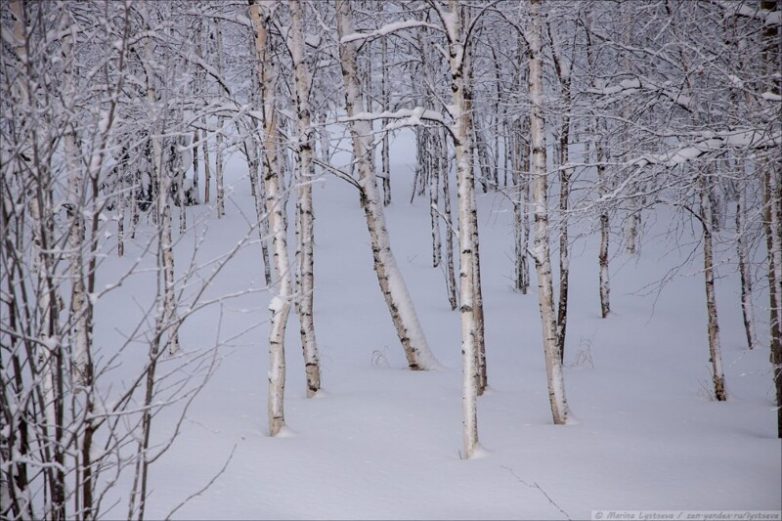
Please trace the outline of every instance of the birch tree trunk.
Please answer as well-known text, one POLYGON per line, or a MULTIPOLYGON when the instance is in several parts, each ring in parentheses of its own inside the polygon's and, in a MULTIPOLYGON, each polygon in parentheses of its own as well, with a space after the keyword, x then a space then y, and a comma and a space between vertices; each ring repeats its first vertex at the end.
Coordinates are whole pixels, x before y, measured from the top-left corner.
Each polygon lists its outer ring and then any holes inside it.
POLYGON ((442 189, 444 218, 446 223, 447 229, 445 245, 446 257, 446 283, 449 303, 452 311, 456 309, 458 305, 456 290, 454 251, 453 239, 454 235, 453 222, 451 208, 451 196, 449 183, 450 169, 449 150, 447 140, 447 136, 442 128, 440 138, 441 148, 440 155, 438 159, 438 168, 442 176, 442 189))
MULTIPOLYGON (((572 169, 569 165, 569 146, 571 98, 569 72, 565 73, 564 69, 559 75, 562 88, 563 105, 566 112, 563 116, 560 127, 559 144, 560 189, 559 208, 560 218, 559 241, 559 276, 560 280, 557 319, 557 338, 560 361, 564 364, 564 354, 567 325, 567 319, 569 284, 569 251, 568 218, 570 191, 570 182, 572 174, 572 169)), ((559 65, 558 69, 565 67, 559 65)))
MULTIPOLYGON (((64 381, 64 348, 59 337, 59 305, 60 297, 55 279, 54 237, 52 209, 52 171, 47 159, 43 155, 46 150, 45 138, 39 134, 39 129, 25 127, 19 139, 24 145, 28 155, 19 154, 18 171, 31 178, 26 190, 32 235, 31 255, 35 277, 36 304, 33 312, 38 318, 38 342, 35 346, 35 358, 38 364, 42 393, 39 405, 43 422, 41 448, 46 454, 46 461, 54 461, 55 469, 43 469, 47 476, 48 496, 44 496, 51 519, 58 521, 64 521, 66 510, 65 454, 63 421, 64 381)), ((29 42, 27 28, 29 23, 25 3, 20 0, 11 3, 10 9, 14 19, 13 30, 13 48, 20 63, 27 68, 30 64, 27 52, 29 42)), ((13 101, 31 112, 41 110, 35 98, 29 94, 33 91, 32 77, 25 75, 12 86, 13 101)))
POLYGON ((202 117, 202 124, 205 128, 201 132, 201 141, 204 166, 204 203, 207 204, 210 202, 211 172, 208 144, 208 138, 207 121, 206 117, 202 117))
POLYGON ((711 184, 709 175, 700 174, 699 187, 703 236, 704 268, 706 299, 708 323, 708 334, 710 359, 715 397, 717 401, 725 401, 727 397, 725 386, 725 379, 722 367, 721 352, 719 340, 719 327, 714 284, 713 247, 712 231, 713 227, 713 214, 711 210, 711 199, 709 195, 711 184))
POLYGON ((775 199, 779 197, 774 185, 777 177, 768 161, 761 161, 760 167, 764 170, 762 177, 763 187, 763 225, 766 242, 767 264, 767 273, 769 289, 770 358, 777 397, 778 423, 778 435, 782 439, 782 316, 782 306, 780 306, 782 280, 778 275, 778 267, 779 239, 777 235, 782 232, 777 219, 775 199))
POLYGON ((433 132, 428 132, 428 142, 429 146, 427 151, 426 160, 429 166, 429 174, 430 216, 432 239, 432 266, 435 268, 439 266, 441 261, 441 245, 439 223, 439 209, 438 205, 439 191, 439 181, 440 173, 437 167, 440 159, 439 143, 437 130, 433 132))
POLYGON ((522 244, 522 224, 523 208, 525 203, 522 185, 522 153, 521 149, 522 143, 520 138, 514 134, 510 137, 512 154, 511 155, 511 182, 513 187, 512 198, 514 217, 514 289, 526 294, 527 289, 523 279, 523 267, 522 259, 526 258, 526 252, 522 244))
POLYGON ((169 193, 171 185, 171 179, 169 173, 163 171, 163 154, 159 136, 153 136, 153 151, 159 184, 157 196, 158 231, 161 246, 160 250, 159 267, 163 270, 164 302, 164 329, 172 328, 168 343, 169 353, 174 354, 179 351, 179 345, 175 295, 175 281, 171 209, 169 201, 169 193))
POLYGON ((518 136, 514 147, 517 164, 514 168, 513 179, 516 198, 514 204, 515 233, 516 237, 515 246, 515 263, 516 287, 522 294, 526 295, 529 288, 529 272, 528 249, 530 234, 530 177, 529 173, 530 161, 530 143, 528 138, 520 137, 529 135, 529 117, 519 122, 518 136))
POLYGON ((302 19, 302 7, 299 0, 290 0, 292 43, 291 54, 294 68, 297 117, 298 140, 296 154, 297 171, 296 179, 298 192, 297 207, 297 254, 298 258, 297 271, 297 294, 296 303, 300 324, 300 332, 304 357, 307 385, 307 397, 313 397, 321 387, 320 366, 313 319, 314 270, 314 219, 311 184, 314 174, 312 158, 314 141, 312 134, 309 95, 310 75, 304 55, 304 33, 302 19))
MULTIPOLYGON (((472 286, 472 306, 476 363, 476 375, 477 395, 482 396, 488 384, 485 345, 485 336, 480 265, 479 235, 476 198, 474 188, 468 198, 469 204, 469 217, 471 221, 470 231, 472 235, 471 244, 472 255, 471 268, 473 281, 472 286)), ((463 45, 462 70, 462 78, 464 78, 464 110, 460 113, 465 115, 469 136, 480 136, 475 126, 473 107, 473 68, 467 48, 470 43, 465 41, 463 45)), ((474 184, 474 157, 476 150, 475 143, 471 143, 469 147, 471 175, 474 184)), ((485 166, 484 171, 484 181, 490 181, 493 175, 491 169, 487 171, 485 166)), ((485 150, 485 139, 482 156, 488 165, 488 154, 485 150)), ((470 13, 470 8, 465 6, 466 13, 470 13)), ((487 185, 484 184, 484 193, 487 185)))
POLYGON ((741 283, 741 301, 743 320, 748 349, 753 349, 756 344, 754 326, 754 317, 752 301, 752 279, 750 268, 745 234, 747 234, 746 224, 747 218, 746 186, 741 185, 738 189, 738 199, 736 211, 736 243, 739 271, 741 283))
MULTIPOLYGON (((610 231, 609 224, 609 218, 607 209, 602 208, 600 212, 600 243, 598 259, 599 263, 599 287, 601 314, 601 318, 606 318, 610 312, 610 303, 609 264, 608 260, 610 231)), ((599 189, 601 199, 604 198, 608 190, 605 169, 605 156, 604 145, 600 137, 596 145, 597 165, 597 173, 599 189)))
MULTIPOLYGON (((382 136, 381 153, 383 200, 384 206, 389 206, 392 199, 390 177, 390 139, 388 131, 384 131, 382 136)), ((381 50, 382 56, 381 61, 382 65, 381 88, 381 93, 383 106, 383 110, 389 110, 390 100, 389 92, 388 63, 388 45, 387 38, 381 38, 381 50)), ((386 128, 389 122, 385 118, 381 120, 382 128, 386 128)), ((381 14, 385 4, 381 2, 381 14)))
MULTIPOLYGON (((218 116, 218 128, 216 134, 216 149, 215 153, 216 157, 215 173, 216 181, 216 194, 217 214, 218 218, 224 217, 225 213, 223 164, 224 120, 223 116, 218 116)), ((217 55, 218 73, 222 78, 223 75, 223 41, 221 25, 219 18, 215 18, 216 50, 217 55)))
POLYGON ((540 0, 531 0, 531 21, 528 39, 530 47, 529 86, 531 106, 530 129, 532 160, 531 168, 532 184, 532 199, 535 227, 533 255, 537 273, 539 306, 541 318, 549 398, 554 424, 565 424, 567 420, 567 408, 562 367, 558 346, 556 318, 554 308, 549 238, 546 156, 545 121, 543 115, 543 98, 542 50, 540 0))
POLYGON ((474 455, 478 447, 477 402, 479 376, 478 357, 479 353, 476 341, 475 291, 474 256, 475 249, 473 227, 475 223, 472 214, 475 196, 475 183, 473 165, 472 125, 469 112, 468 70, 466 42, 462 39, 465 32, 462 7, 457 0, 450 0, 448 17, 453 24, 444 23, 448 40, 449 63, 451 76, 451 101, 454 126, 452 133, 455 151, 459 226, 459 241, 460 263, 459 271, 461 340, 461 348, 463 372, 462 396, 463 428, 463 456, 468 459, 474 455))
MULTIPOLYGON (((782 175, 779 171, 779 162, 782 157, 779 146, 769 151, 769 157, 762 160, 760 166, 763 173, 763 197, 764 201, 763 222, 766 239, 768 279, 769 283, 770 343, 770 357, 776 394, 778 437, 782 439, 782 175)), ((779 46, 779 27, 772 24, 766 24, 763 29, 762 39, 763 43, 763 58, 769 81, 768 90, 777 95, 782 94, 782 80, 778 74, 780 57, 779 46)), ((771 14, 782 15, 779 4, 774 0, 761 0, 761 8, 771 14)))
MULTIPOLYGON (((70 205, 68 236, 68 245, 71 252, 70 264, 71 290, 71 321, 73 325, 73 380, 75 385, 84 387, 88 382, 87 368, 89 357, 89 326, 88 321, 90 314, 88 310, 89 303, 86 293, 84 277, 84 264, 83 251, 85 239, 83 173, 80 167, 80 152, 78 148, 76 129, 71 126, 64 135, 64 146, 66 165, 68 176, 68 201, 70 205)), ((68 70, 65 75, 65 92, 74 92, 73 71, 68 70)), ((66 40, 63 51, 65 60, 73 60, 73 56, 68 56, 71 52, 71 43, 66 40)))
MULTIPOLYGON (((259 241, 261 249, 261 260, 263 265, 265 285, 268 289, 273 283, 271 264, 269 249, 269 239, 270 233, 268 216, 265 209, 266 190, 264 180, 260 173, 262 160, 260 148, 253 139, 247 139, 245 144, 248 161, 250 185, 255 207, 258 226, 259 241)), ((257 83, 256 88, 251 90, 250 99, 253 106, 259 107, 260 103, 257 91, 261 89, 261 84, 257 83)), ((253 38, 252 46, 256 45, 253 38)), ((253 128, 256 123, 252 122, 253 128)))
POLYGON ((291 277, 288 258, 286 221, 284 216, 283 185, 278 161, 276 141, 278 134, 275 106, 276 70, 269 35, 273 5, 266 1, 250 0, 250 16, 255 33, 255 42, 259 80, 263 104, 264 146, 264 173, 266 193, 266 209, 272 234, 273 262, 278 286, 277 293, 268 305, 272 315, 269 337, 268 401, 268 413, 270 436, 277 436, 285 425, 284 412, 285 363, 284 341, 291 301, 291 277))
MULTIPOLYGON (((432 369, 438 365, 428 346, 407 288, 392 251, 386 226, 383 208, 370 155, 372 128, 367 120, 350 120, 350 128, 355 164, 359 173, 360 201, 364 212, 372 246, 374 265, 380 287, 389 310, 400 341, 405 351, 409 367, 414 370, 432 369)), ((339 51, 346 101, 346 111, 349 118, 361 112, 361 98, 357 67, 357 44, 353 42, 340 42, 339 51)), ((353 32, 351 9, 347 0, 336 0, 336 9, 338 36, 340 40, 353 32)))
MULTIPOLYGON (((600 243, 598 256, 599 270, 599 293, 601 313, 601 318, 606 318, 610 312, 609 250, 610 228, 609 217, 607 208, 601 206, 599 215, 600 229, 600 243)), ((607 155, 606 150, 608 129, 604 118, 594 113, 594 124, 597 135, 594 144, 596 155, 596 166, 598 189, 598 194, 602 202, 607 195, 609 187, 606 175, 606 165, 607 155)), ((586 35, 587 39, 586 52, 588 67, 593 70, 596 66, 594 48, 591 37, 592 27, 592 18, 589 12, 586 16, 586 35)), ((591 82, 593 87, 599 87, 599 83, 594 77, 591 82)))

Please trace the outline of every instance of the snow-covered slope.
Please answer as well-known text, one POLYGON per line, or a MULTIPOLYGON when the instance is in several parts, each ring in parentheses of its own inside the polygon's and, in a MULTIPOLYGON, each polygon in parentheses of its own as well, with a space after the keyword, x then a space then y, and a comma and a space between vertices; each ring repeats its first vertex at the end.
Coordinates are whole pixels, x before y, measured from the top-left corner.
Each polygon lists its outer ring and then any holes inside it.
MULTIPOLYGON (((725 268, 717 288, 729 402, 710 401, 706 317, 699 257, 659 293, 642 290, 691 253, 688 248, 674 249, 663 236, 665 215, 647 229, 640 259, 630 258, 612 248, 612 315, 599 319, 597 237, 578 240, 572 253, 570 313, 566 359, 566 390, 574 420, 567 426, 552 426, 547 397, 540 325, 535 290, 524 296, 512 291, 512 213, 504 197, 491 193, 478 195, 490 392, 479 400, 479 435, 484 449, 480 458, 461 461, 460 357, 458 315, 448 308, 443 271, 432 269, 427 201, 408 202, 414 156, 397 147, 393 165, 394 203, 386 212, 392 241, 431 347, 445 368, 434 372, 409 372, 373 273, 367 232, 354 188, 335 177, 324 177, 313 187, 316 209, 316 267, 315 326, 321 354, 324 392, 314 399, 305 399, 304 370, 295 315, 288 329, 287 432, 277 439, 266 436, 267 301, 257 241, 241 248, 207 292, 213 297, 255 288, 259 290, 198 313, 186 322, 180 338, 185 351, 221 339, 219 368, 193 406, 173 449, 153 465, 148 517, 159 518, 211 479, 235 447, 234 457, 218 481, 175 513, 177 518, 330 519, 583 519, 596 509, 763 509, 780 510, 780 443, 775 434, 770 368, 766 346, 748 352, 743 343, 737 274, 725 268)), ((199 213, 209 216, 197 228, 206 235, 195 257, 202 262, 229 250, 246 235, 254 212, 242 162, 234 155, 227 171, 231 191, 226 217, 218 221, 206 205, 191 210, 191 223, 199 213)), ((142 312, 129 303, 154 285, 154 275, 142 276, 102 301, 99 313, 124 305, 128 315, 142 312)), ((177 245, 177 269, 185 266, 193 253, 192 233, 177 245)), ((106 260, 102 274, 108 282, 132 257, 106 260)), ((161 416, 152 433, 164 440, 172 423, 161 416)), ((116 332, 97 331, 107 341, 116 332)))

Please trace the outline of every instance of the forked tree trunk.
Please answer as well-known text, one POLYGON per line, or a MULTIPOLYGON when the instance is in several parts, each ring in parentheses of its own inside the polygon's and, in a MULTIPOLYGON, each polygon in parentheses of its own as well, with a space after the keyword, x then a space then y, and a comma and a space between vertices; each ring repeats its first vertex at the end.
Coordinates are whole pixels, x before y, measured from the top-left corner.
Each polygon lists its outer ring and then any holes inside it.
POLYGON ((554 307, 549 239, 545 126, 543 114, 543 86, 540 0, 531 0, 531 21, 528 39, 530 47, 529 88, 531 105, 530 128, 532 159, 531 169, 532 183, 532 197, 534 213, 535 230, 533 255, 537 272, 539 305, 542 325, 543 343, 547 375, 549 398, 554 424, 566 424, 568 414, 561 360, 558 348, 556 318, 554 307))
MULTIPOLYGON (((391 249, 389 236, 386 228, 383 207, 370 154, 372 131, 371 125, 365 120, 351 120, 350 126, 355 164, 359 173, 360 203, 364 211, 373 252, 375 272, 400 341, 406 353, 408 365, 412 369, 431 369, 438 365, 428 346, 410 297, 408 290, 391 249)), ((345 90, 346 111, 349 118, 362 111, 357 65, 357 46, 355 42, 343 42, 338 46, 345 90)), ((340 39, 353 32, 350 6, 346 0, 336 0, 336 10, 338 35, 340 39)))
POLYGON ((285 426, 284 409, 285 363, 284 340, 291 303, 292 292, 287 245, 286 221, 284 216, 283 185, 277 151, 276 141, 279 137, 275 109, 276 71, 271 47, 269 31, 271 13, 269 3, 252 0, 250 4, 250 16, 255 33, 255 42, 258 72, 263 104, 264 146, 264 176, 266 192, 266 209, 272 234, 273 262, 278 286, 277 293, 268 305, 272 315, 269 336, 268 405, 268 415, 270 435, 275 437, 285 426))
POLYGON ((313 318, 314 274, 314 219, 312 195, 312 181, 314 174, 312 158, 313 150, 313 138, 310 117, 309 95, 310 75, 304 56, 304 33, 300 0, 289 1, 292 22, 291 29, 292 44, 291 53, 294 68, 298 140, 296 154, 296 180, 298 193, 297 204, 297 292, 296 305, 300 323, 300 333, 304 358, 307 386, 307 396, 312 397, 320 390, 321 384, 320 365, 313 318))

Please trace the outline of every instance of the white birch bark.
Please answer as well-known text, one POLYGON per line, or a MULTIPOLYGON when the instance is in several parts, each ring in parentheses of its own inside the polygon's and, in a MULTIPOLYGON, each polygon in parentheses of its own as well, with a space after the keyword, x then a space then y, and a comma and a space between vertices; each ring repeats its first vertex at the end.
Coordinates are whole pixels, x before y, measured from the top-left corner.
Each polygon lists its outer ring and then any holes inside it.
POLYGON ((725 386, 725 379, 722 364, 719 337, 719 326, 716 303, 714 276, 712 231, 713 227, 713 214, 711 210, 711 200, 709 196, 710 186, 710 179, 707 175, 701 174, 699 187, 703 233, 704 270, 708 326, 708 336, 711 368, 715 399, 719 401, 725 401, 727 397, 725 386))
POLYGON ((268 305, 272 315, 269 337, 268 402, 268 413, 270 436, 277 436, 285 425, 284 412, 285 363, 284 341, 292 295, 290 266, 287 248, 287 237, 286 222, 284 214, 283 186, 275 142, 278 138, 277 120, 275 110, 275 92, 276 72, 269 40, 269 28, 272 6, 269 2, 253 0, 250 5, 250 16, 255 34, 255 46, 259 80, 262 89, 265 156, 264 171, 266 194, 266 208, 272 235, 273 261, 277 282, 277 293, 268 305))
MULTIPOLYGON (((68 178, 68 200, 70 207, 69 217, 68 244, 70 250, 71 304, 70 309, 73 332, 73 371, 72 378, 75 385, 82 386, 88 383, 87 369, 89 358, 88 302, 85 289, 83 248, 85 236, 83 182, 83 172, 80 167, 80 157, 76 129, 71 125, 64 134, 65 161, 68 178)), ((75 58, 72 54, 73 39, 75 41, 75 26, 70 36, 64 40, 62 55, 68 65, 65 70, 64 81, 64 92, 75 92, 73 69, 75 58)))
MULTIPOLYGON (((473 316, 476 365, 476 375, 477 395, 481 396, 488 386, 485 344, 485 334, 483 312, 482 287, 480 269, 480 258, 479 235, 476 198, 473 188, 470 200, 469 216, 471 221, 470 229, 472 236, 471 242, 472 256, 471 268, 473 281, 472 286, 472 310, 473 316)), ((464 93, 465 107, 462 113, 466 115, 468 128, 471 129, 471 137, 480 135, 475 128, 473 114, 473 70, 469 55, 465 52, 462 75, 466 80, 464 87, 464 93)), ((470 148, 473 157, 476 151, 474 142, 470 148)), ((474 162, 472 158, 470 161, 471 169, 474 162)), ((489 179, 494 174, 489 173, 489 179)), ((469 13, 469 6, 466 11, 469 13)), ((486 184, 483 189, 486 191, 486 184)), ((465 43, 465 47, 469 44, 465 43)))
POLYGON ((464 31, 461 6, 457 0, 451 0, 449 5, 450 11, 445 15, 454 23, 450 28, 446 22, 452 97, 452 113, 454 120, 453 137, 456 163, 459 235, 460 268, 459 268, 461 344, 463 374, 462 391, 463 437, 463 456, 468 459, 474 455, 478 447, 477 403, 478 385, 478 347, 476 343, 475 303, 474 242, 472 210, 474 206, 475 192, 474 172, 472 166, 473 154, 472 131, 469 111, 469 102, 466 87, 467 58, 462 37, 464 31))
POLYGON ((175 292, 175 282, 171 208, 169 201, 169 193, 171 182, 169 174, 163 170, 163 154, 159 136, 153 136, 153 152, 158 181, 157 206, 159 240, 161 244, 159 266, 163 270, 164 328, 172 328, 168 340, 168 347, 171 354, 179 352, 179 347, 175 292))
MULTIPOLYGON (((609 251, 609 241, 610 233, 608 211, 604 207, 600 212, 600 242, 598 258, 599 266, 599 289, 601 313, 601 318, 606 318, 610 312, 610 295, 609 272, 609 263, 608 259, 609 251)), ((608 191, 605 169, 605 162, 606 156, 603 142, 599 137, 596 146, 596 154, 598 186, 601 199, 605 197, 608 191)))
POLYGON ((298 194, 297 231, 297 294, 296 303, 300 324, 300 333, 304 358, 307 384, 307 396, 312 397, 319 391, 321 384, 319 357, 315 334, 313 315, 314 277, 314 219, 311 182, 314 174, 312 158, 314 141, 312 136, 310 104, 308 99, 309 93, 310 75, 304 55, 304 34, 302 18, 302 8, 300 0, 290 0, 289 4, 292 18, 291 33, 291 54, 294 68, 298 140, 296 153, 297 173, 296 178, 298 194))
MULTIPOLYGON (((416 370, 435 368, 438 364, 428 346, 407 288, 392 251, 384 217, 383 206, 370 156, 372 129, 367 120, 351 120, 350 125, 355 164, 358 170, 361 202, 370 236, 374 260, 374 265, 379 284, 406 355, 409 368, 416 370)), ((361 112, 360 102, 361 98, 357 66, 357 44, 353 42, 340 43, 339 50, 345 92, 347 117, 351 117, 361 112)), ((336 7, 338 35, 340 39, 353 32, 350 6, 346 0, 337 0, 336 7)))
MULTIPOLYGON (((158 269, 163 270, 163 302, 162 329, 171 329, 167 341, 169 351, 172 355, 179 351, 178 324, 176 309, 175 287, 174 282, 175 274, 172 232, 172 223, 169 192, 171 187, 171 173, 164 171, 164 150, 161 141, 164 130, 158 120, 150 138, 152 145, 152 166, 157 184, 155 214, 157 218, 157 229, 159 245, 158 252, 158 269)), ((148 42, 145 49, 145 66, 147 70, 147 100, 152 108, 158 103, 154 76, 151 70, 152 56, 152 44, 148 42)), ((168 92, 166 89, 163 105, 166 106, 168 92)), ((158 114, 158 118, 163 117, 158 114)))
POLYGON ((447 135, 442 128, 440 138, 441 148, 438 160, 438 168, 442 176, 442 187, 444 218, 447 228, 445 244, 446 258, 446 281, 448 298, 451 310, 456 310, 458 303, 456 289, 454 258, 454 250, 453 239, 454 235, 453 222, 451 208, 451 198, 449 178, 450 178, 450 166, 449 149, 447 139, 447 135))
MULTIPOLYGON (((390 205, 392 196, 391 192, 390 175, 390 139, 388 131, 384 131, 381 144, 381 162, 382 174, 383 202, 384 206, 390 205)), ((387 57, 388 51, 388 43, 387 38, 381 38, 381 65, 382 69, 381 84, 381 93, 383 106, 383 110, 388 110, 390 104, 389 87, 389 77, 388 79, 389 70, 387 57)), ((388 119, 382 119, 381 123, 384 129, 388 123, 388 119)), ((384 3, 381 3, 381 14, 383 7, 384 3)))
MULTIPOLYGON (((222 218, 225 214, 225 202, 223 166, 224 118, 218 115, 218 129, 216 133, 216 149, 215 153, 216 157, 215 173, 216 181, 216 196, 217 214, 218 218, 222 218)), ((215 18, 216 49, 217 55, 218 74, 222 77, 224 68, 223 63, 224 59, 223 50, 223 39, 220 18, 215 18)))
POLYGON ((531 22, 528 37, 530 47, 529 88, 531 107, 530 123, 532 162, 531 166, 532 186, 532 201, 534 217, 534 241, 533 254, 537 273, 539 306, 541 318, 549 398, 554 424, 566 424, 568 414, 563 375, 558 346, 556 318, 554 308, 549 238, 546 156, 545 122, 543 115, 543 87, 541 25, 540 0, 531 0, 531 22))
MULTIPOLYGON (((631 214, 627 216, 624 229, 626 253, 630 255, 638 255, 640 252, 640 240, 639 236, 641 223, 641 202, 638 195, 633 195, 628 202, 631 214)), ((628 4, 620 4, 622 24, 625 28, 624 41, 629 44, 634 18, 628 4)), ((628 121, 632 117, 630 101, 625 99, 622 104, 621 116, 624 121, 628 121)), ((629 156, 630 139, 626 132, 622 138, 623 144, 622 157, 625 161, 629 156)), ((622 59, 624 71, 632 71, 632 66, 629 51, 624 50, 622 59)), ((638 183, 632 182, 630 186, 633 191, 640 191, 641 186, 638 183)))

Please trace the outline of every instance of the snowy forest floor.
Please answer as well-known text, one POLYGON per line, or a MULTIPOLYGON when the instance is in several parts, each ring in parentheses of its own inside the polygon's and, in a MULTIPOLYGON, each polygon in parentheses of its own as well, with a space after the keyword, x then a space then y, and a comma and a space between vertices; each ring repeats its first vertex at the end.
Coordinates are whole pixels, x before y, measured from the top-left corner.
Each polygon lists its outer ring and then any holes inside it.
MULTIPOLYGON (((207 291, 209 298, 257 287, 257 291, 201 311, 186 321, 180 336, 184 351, 217 342, 220 365, 193 405, 173 449, 153 465, 148 517, 157 519, 210 480, 236 448, 226 472, 206 491, 177 512, 175 518, 332 519, 584 519, 597 509, 716 510, 781 509, 780 441, 775 437, 772 383, 766 341, 753 351, 746 350, 739 305, 737 272, 726 263, 717 282, 723 356, 729 396, 728 403, 711 402, 701 250, 658 295, 658 281, 697 247, 696 237, 685 235, 677 249, 665 235, 667 217, 647 219, 640 258, 626 256, 613 235, 611 266, 612 313, 605 321, 599 317, 597 234, 578 239, 573 248, 565 382, 573 419, 568 426, 552 426, 547 394, 534 271, 528 296, 512 291, 513 228, 511 207, 502 195, 478 193, 489 390, 478 402, 481 458, 461 460, 461 375, 458 313, 449 310, 442 269, 432 269, 428 201, 423 197, 408 205, 415 156, 396 156, 393 173, 394 202, 386 211, 392 244, 431 347, 445 368, 431 372, 409 372, 373 272, 367 230, 354 188, 333 176, 315 182, 316 238, 315 327, 321 354, 324 391, 314 399, 306 399, 297 319, 292 313, 287 336, 286 432, 281 438, 266 436, 267 301, 257 240, 240 250, 207 291)), ((189 219, 205 237, 195 257, 203 262, 230 250, 246 233, 255 213, 243 161, 235 154, 227 167, 228 214, 219 221, 209 205, 189 209, 189 219)), ((154 287, 154 276, 143 272, 102 300, 97 313, 120 313, 129 324, 144 313, 134 304, 154 287)), ((106 259, 101 272, 107 283, 135 260, 133 249, 126 257, 106 259)), ((195 248, 192 230, 177 245, 177 270, 185 267, 195 248)), ((174 420, 161 415, 152 428, 159 441, 166 440, 174 420)), ((122 328, 95 332, 106 344, 121 335, 122 328)), ((763 323, 761 294, 756 313, 763 323)))

